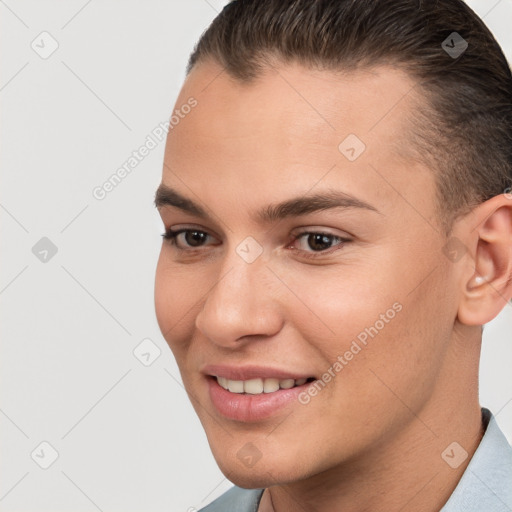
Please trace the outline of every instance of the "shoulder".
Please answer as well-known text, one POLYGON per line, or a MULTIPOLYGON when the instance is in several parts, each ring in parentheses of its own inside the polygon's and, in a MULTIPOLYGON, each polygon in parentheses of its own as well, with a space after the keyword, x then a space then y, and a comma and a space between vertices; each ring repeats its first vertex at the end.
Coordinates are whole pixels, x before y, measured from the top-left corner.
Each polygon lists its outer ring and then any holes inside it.
POLYGON ((235 486, 234 486, 208 505, 200 510, 200 512, 256 512, 264 489, 245 489, 235 486))

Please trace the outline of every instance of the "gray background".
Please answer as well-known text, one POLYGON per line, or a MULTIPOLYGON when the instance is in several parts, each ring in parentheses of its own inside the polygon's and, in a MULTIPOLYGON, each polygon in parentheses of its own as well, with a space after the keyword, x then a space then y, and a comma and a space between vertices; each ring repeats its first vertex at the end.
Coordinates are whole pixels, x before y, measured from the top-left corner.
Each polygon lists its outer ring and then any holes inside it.
MULTIPOLYGON (((151 201, 160 179, 164 145, 162 141, 103 201, 93 198, 92 190, 107 180, 143 143, 155 127, 168 119, 183 80, 186 61, 194 43, 225 2, 200 0, 181 1, 89 0, 48 1, 0 0, 2 52, 0 85, 2 153, 0 201, 3 258, 0 273, 1 327, 2 331, 0 405, 1 450, 0 511, 191 511, 214 499, 231 485, 220 473, 210 453, 206 438, 182 387, 177 367, 155 321, 152 285, 163 229, 151 201), (32 41, 40 53, 50 51, 54 39, 60 46, 45 60, 31 47, 32 41), (143 363, 134 356, 133 350, 147 338, 141 349, 143 363), (45 441, 59 454, 48 470, 41 467, 52 462, 52 450, 45 441), (42 237, 47 237, 58 250, 55 255, 42 237)), ((512 440, 512 306, 506 306, 501 314, 485 328, 481 375, 481 403, 491 408, 508 437, 512 440)), ((485 19, 511 60, 512 0, 490 1, 468 2, 485 19)))

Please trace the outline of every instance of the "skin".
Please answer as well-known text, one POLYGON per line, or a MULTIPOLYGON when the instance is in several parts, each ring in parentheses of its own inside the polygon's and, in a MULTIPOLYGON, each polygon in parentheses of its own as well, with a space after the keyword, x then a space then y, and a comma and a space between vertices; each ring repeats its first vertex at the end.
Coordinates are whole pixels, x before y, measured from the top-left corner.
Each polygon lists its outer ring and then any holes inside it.
POLYGON ((456 222, 452 234, 467 248, 463 257, 453 263, 442 250, 447 241, 435 211, 433 171, 407 156, 407 121, 420 97, 410 92, 415 82, 398 70, 386 66, 349 73, 308 70, 298 65, 283 65, 268 71, 252 84, 239 84, 212 61, 195 67, 184 82, 175 109, 194 96, 199 104, 168 133, 162 182, 198 204, 210 215, 205 219, 165 204, 158 207, 165 228, 193 227, 211 235, 201 247, 191 249, 181 235, 181 251, 164 239, 156 272, 155 303, 158 323, 177 361, 184 384, 207 435, 214 456, 222 472, 234 483, 245 488, 266 488, 258 511, 387 511, 394 510, 438 511, 450 496, 483 435, 477 385, 482 325, 497 316, 512 294, 512 201, 501 193, 456 222), (199 370, 208 363, 268 365, 320 377, 349 349, 353 339, 398 302, 403 308, 306 406, 295 402, 268 420, 248 423, 226 419, 217 412, 210 400, 206 380, 199 370), (272 203, 328 190, 343 191, 371 204, 379 212, 363 209, 330 209, 261 224, 252 213, 272 203), (352 163, 341 154, 337 146, 351 132, 365 142, 366 150, 352 163), (250 265, 239 256, 235 247, 250 235, 260 244, 264 252, 250 265), (469 457, 454 470, 440 457, 454 440, 468 452, 469 457), (325 254, 314 252, 303 232, 326 232, 335 236, 325 254), (256 446, 262 456, 251 468, 244 465, 236 453, 249 442, 256 446), (336 236, 352 240, 341 245, 336 236), (479 284, 476 276, 485 276, 488 280, 479 284))

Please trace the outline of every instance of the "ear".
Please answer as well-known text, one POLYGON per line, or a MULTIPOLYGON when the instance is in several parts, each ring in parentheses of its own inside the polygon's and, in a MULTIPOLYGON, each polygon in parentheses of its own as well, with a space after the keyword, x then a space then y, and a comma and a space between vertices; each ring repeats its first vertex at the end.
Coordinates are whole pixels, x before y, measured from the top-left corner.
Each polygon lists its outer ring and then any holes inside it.
POLYGON ((512 196, 508 194, 501 194, 490 199, 474 209, 471 216, 473 227, 466 237, 470 254, 473 258, 474 268, 470 268, 461 283, 462 289, 461 299, 459 304, 458 317, 461 323, 468 325, 483 325, 496 317, 512 297, 512 196))

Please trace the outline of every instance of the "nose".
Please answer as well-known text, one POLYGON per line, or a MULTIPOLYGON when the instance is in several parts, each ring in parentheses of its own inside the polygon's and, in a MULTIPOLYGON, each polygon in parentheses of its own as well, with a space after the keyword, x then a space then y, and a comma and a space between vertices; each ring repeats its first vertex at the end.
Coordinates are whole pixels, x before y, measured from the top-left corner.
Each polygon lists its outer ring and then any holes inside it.
POLYGON ((281 330, 283 323, 282 313, 272 272, 267 268, 262 258, 248 264, 236 254, 231 259, 225 261, 215 283, 210 289, 206 296, 203 308, 196 317, 196 326, 202 334, 215 344, 228 348, 238 348, 242 342, 257 339, 254 337, 268 337, 276 334, 281 330))

